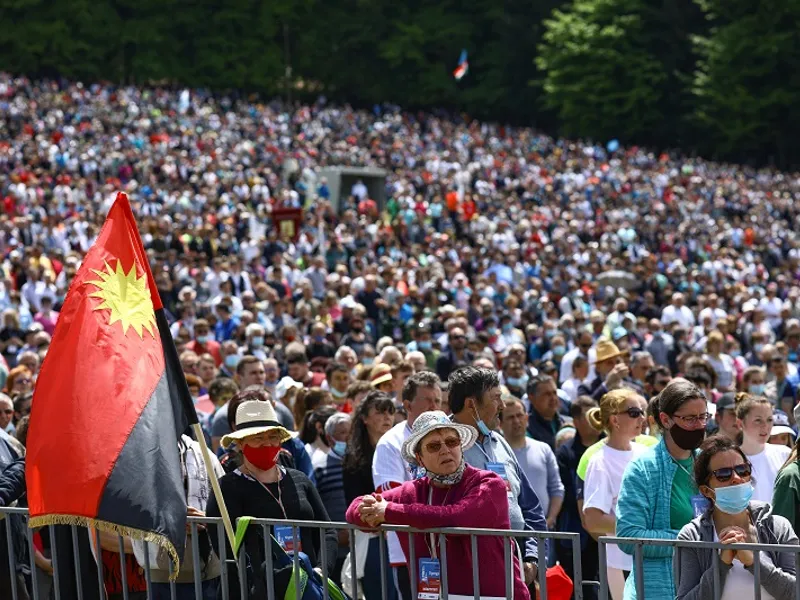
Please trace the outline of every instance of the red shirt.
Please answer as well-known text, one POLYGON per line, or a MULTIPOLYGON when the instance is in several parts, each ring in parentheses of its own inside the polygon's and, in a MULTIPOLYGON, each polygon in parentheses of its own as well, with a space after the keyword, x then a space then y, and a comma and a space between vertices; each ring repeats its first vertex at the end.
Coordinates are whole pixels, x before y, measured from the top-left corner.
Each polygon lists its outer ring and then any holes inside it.
POLYGON ((186 349, 193 351, 199 356, 206 354, 210 354, 213 358, 217 367, 218 367, 223 363, 220 348, 220 344, 212 339, 204 345, 199 344, 196 340, 193 340, 186 345, 186 349))

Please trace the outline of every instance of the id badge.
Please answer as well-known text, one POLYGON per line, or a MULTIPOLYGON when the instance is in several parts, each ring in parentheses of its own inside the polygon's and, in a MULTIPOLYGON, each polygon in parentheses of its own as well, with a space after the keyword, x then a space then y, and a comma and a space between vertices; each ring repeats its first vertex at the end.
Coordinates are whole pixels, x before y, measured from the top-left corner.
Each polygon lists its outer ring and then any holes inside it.
MULTIPOLYGON (((294 545, 294 541, 292 531, 292 527, 281 525, 274 525, 274 536, 285 552, 292 552, 295 550, 294 545)), ((298 534, 297 549, 296 547, 297 552, 301 551, 301 545, 298 534)))
POLYGON ((417 600, 439 600, 441 589, 441 582, 440 563, 438 559, 428 558, 419 558, 419 575, 417 600))
POLYGON ((490 471, 498 475, 502 478, 506 485, 507 489, 507 494, 510 498, 512 495, 512 491, 505 464, 497 462, 486 462, 486 470, 490 471))
POLYGON ((691 501, 694 517, 698 517, 705 513, 710 506, 710 502, 706 497, 700 494, 698 494, 691 497, 691 501))

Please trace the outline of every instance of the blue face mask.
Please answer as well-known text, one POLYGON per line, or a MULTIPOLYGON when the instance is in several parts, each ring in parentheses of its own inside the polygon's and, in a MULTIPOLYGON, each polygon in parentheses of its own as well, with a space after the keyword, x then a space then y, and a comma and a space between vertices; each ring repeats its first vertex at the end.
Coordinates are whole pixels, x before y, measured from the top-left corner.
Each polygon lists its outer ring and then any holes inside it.
POLYGON ((240 360, 240 356, 237 354, 233 354, 225 356, 225 365, 230 369, 236 368, 240 360))
POLYGON ((370 366, 374 364, 374 357, 366 357, 362 358, 361 363, 365 366, 370 366))
POLYGON ((517 388, 521 389, 525 389, 528 380, 528 376, 524 374, 524 376, 516 378, 507 377, 506 380, 507 385, 517 388))
POLYGON ((196 339, 197 343, 204 345, 210 340, 210 336, 208 335, 204 335, 200 336, 197 336, 196 339))
POLYGON ((343 457, 345 453, 346 449, 346 445, 347 445, 345 441, 335 441, 332 450, 338 455, 343 457))
POLYGON ((485 423, 480 417, 473 403, 473 409, 476 421, 476 426, 480 434, 487 437, 491 435, 491 432, 488 427, 485 423))
POLYGON ((419 350, 424 351, 428 351, 432 349, 432 342, 430 341, 419 341, 417 344, 419 350))
POLYGON ((754 489, 750 481, 737 485, 713 489, 715 496, 714 502, 716 507, 721 511, 728 514, 738 514, 744 511, 747 507, 753 495, 754 489))
POLYGON ((489 336, 493 336, 495 335, 497 331, 496 327, 492 326, 490 326, 487 328, 487 332, 489 336))
POLYGON ((264 337, 262 336, 254 336, 251 340, 251 346, 255 348, 259 348, 263 346, 264 342, 264 337))
POLYGON ((560 346, 554 346, 552 349, 553 355, 557 357, 562 357, 566 352, 566 348, 563 346, 558 345, 560 346))
POLYGON ((758 396, 763 396, 766 386, 765 384, 752 384, 748 386, 748 390, 751 395, 758 396))

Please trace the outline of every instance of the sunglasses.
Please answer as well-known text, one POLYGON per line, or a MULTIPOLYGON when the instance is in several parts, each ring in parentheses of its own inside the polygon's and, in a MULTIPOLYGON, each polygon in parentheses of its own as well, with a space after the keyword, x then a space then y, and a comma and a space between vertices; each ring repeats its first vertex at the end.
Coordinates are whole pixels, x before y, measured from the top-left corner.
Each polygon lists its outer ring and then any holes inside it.
POLYGON ((643 417, 646 413, 641 408, 631 407, 626 410, 615 414, 627 414, 630 418, 635 419, 643 417))
POLYGON ((439 453, 444 443, 449 449, 453 449, 461 445, 460 439, 455 437, 451 437, 444 440, 444 442, 439 441, 431 442, 425 445, 425 449, 430 453, 439 453))
POLYGON ((13 409, 4 409, 2 412, 7 415, 13 414, 14 413, 13 409))
POLYGON ((712 471, 711 473, 719 482, 726 482, 730 480, 735 472, 740 478, 747 478, 751 476, 752 468, 751 463, 743 463, 745 464, 740 464, 733 467, 725 467, 712 471))

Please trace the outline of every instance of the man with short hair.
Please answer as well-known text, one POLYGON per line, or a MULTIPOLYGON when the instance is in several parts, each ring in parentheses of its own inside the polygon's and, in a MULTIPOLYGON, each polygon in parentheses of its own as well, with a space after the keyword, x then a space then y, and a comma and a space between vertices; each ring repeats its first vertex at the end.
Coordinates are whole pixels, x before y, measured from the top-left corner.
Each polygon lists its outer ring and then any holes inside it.
MULTIPOLYGON (((401 446, 411 433, 411 428, 414 422, 422 412, 441 409, 441 380, 435 373, 424 371, 413 375, 406 380, 402 393, 402 403, 407 415, 407 420, 397 424, 382 436, 376 447, 372 464, 373 482, 377 491, 391 489, 415 478, 411 468, 407 462, 402 459, 401 446)), ((390 532, 387 536, 389 548, 389 560, 393 570, 393 581, 399 597, 403 600, 416 600, 411 597, 411 589, 407 564, 396 534, 390 532)))
POLYGON ((588 360, 589 364, 589 371, 586 378, 594 378, 594 372, 593 363, 595 359, 595 353, 593 348, 594 338, 591 331, 583 330, 578 333, 575 347, 565 353, 561 360, 559 375, 559 383, 563 383, 573 376, 573 370, 572 366, 574 361, 578 356, 582 356, 588 360))
POLYGON ((10 397, 0 392, 0 429, 13 435, 15 431, 15 428, 13 423, 14 409, 13 403, 10 397))
POLYGON ((668 367, 661 365, 657 365, 648 371, 645 377, 645 391, 648 397, 651 398, 661 393, 671 379, 671 373, 668 367))
POLYGON ((717 409, 714 419, 717 426, 719 435, 723 435, 733 441, 737 442, 741 429, 738 423, 736 415, 736 410, 735 393, 731 392, 727 392, 722 395, 717 402, 717 409))
POLYGON ((466 349, 467 344, 466 333, 460 328, 456 327, 451 329, 448 335, 448 351, 440 355, 436 361, 436 372, 442 380, 447 379, 452 371, 458 367, 471 364, 474 358, 472 353, 466 349))
MULTIPOLYGON (((464 461, 475 468, 494 471, 505 480, 508 490, 508 506, 511 530, 547 531, 547 525, 540 502, 527 477, 521 469, 513 450, 502 436, 492 433, 498 424, 498 416, 502 407, 500 384, 496 370, 468 366, 454 370, 449 379, 449 400, 454 422, 475 427, 478 431, 478 439, 473 447, 464 452, 464 461)), ((529 584, 536 579, 538 550, 535 538, 525 538, 525 547, 521 549, 523 557, 525 582, 529 584)))
POLYGON ((554 452, 547 444, 526 436, 528 416, 520 399, 511 397, 505 400, 500 417, 500 423, 504 436, 513 450, 523 472, 528 478, 540 502, 547 521, 548 529, 553 530, 563 502, 564 486, 560 478, 558 466, 554 452))
POLYGON ((548 445, 551 449, 555 450, 555 438, 564 421, 559 413, 561 402, 559 398, 555 380, 549 375, 541 374, 528 381, 527 392, 531 408, 527 426, 527 431, 531 437, 548 445))
POLYGON ((624 386, 632 388, 646 399, 650 399, 646 392, 646 375, 655 365, 652 355, 648 352, 644 351, 633 352, 630 361, 630 376, 624 379, 624 386))
POLYGON ((304 350, 302 351, 291 351, 287 352, 286 359, 288 375, 295 381, 302 384, 306 387, 320 387, 325 380, 325 373, 310 372, 308 359, 304 350))
POLYGON ((220 345, 211 334, 209 322, 205 319, 196 319, 194 326, 194 339, 186 345, 186 349, 192 351, 199 356, 205 354, 209 354, 214 358, 216 366, 219 367, 222 363, 222 357, 220 351, 220 345))

